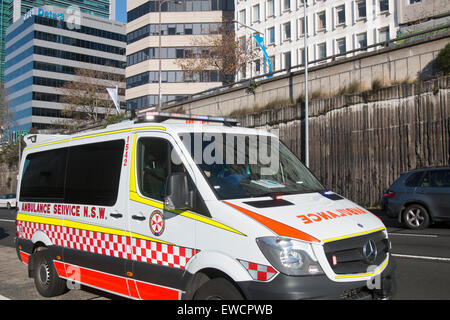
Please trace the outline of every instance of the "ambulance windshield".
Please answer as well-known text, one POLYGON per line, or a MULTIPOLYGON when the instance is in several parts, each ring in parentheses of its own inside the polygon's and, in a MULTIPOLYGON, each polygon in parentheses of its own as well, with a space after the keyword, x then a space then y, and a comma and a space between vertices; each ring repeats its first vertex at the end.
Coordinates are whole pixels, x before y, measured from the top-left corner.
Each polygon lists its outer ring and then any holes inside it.
POLYGON ((275 137, 264 135, 256 135, 213 133, 182 133, 180 137, 194 160, 217 195, 221 200, 243 198, 305 193, 323 191, 323 187, 318 181, 293 153, 275 137))

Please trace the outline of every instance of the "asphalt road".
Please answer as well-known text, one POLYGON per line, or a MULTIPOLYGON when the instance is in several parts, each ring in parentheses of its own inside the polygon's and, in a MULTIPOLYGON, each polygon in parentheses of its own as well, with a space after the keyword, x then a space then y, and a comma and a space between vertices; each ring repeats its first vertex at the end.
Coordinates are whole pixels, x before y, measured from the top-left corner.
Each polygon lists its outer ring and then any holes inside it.
MULTIPOLYGON (((394 299, 410 300, 427 299, 440 300, 450 300, 450 224, 436 224, 425 230, 415 231, 405 229, 394 220, 388 218, 378 211, 372 211, 381 218, 387 227, 392 244, 392 255, 396 258, 397 264, 396 274, 397 282, 397 294, 394 299)), ((0 299, 25 300, 47 300, 37 293, 34 287, 33 279, 27 278, 27 267, 18 260, 13 243, 15 232, 15 210, 0 209, 0 299)), ((69 293, 49 300, 97 300, 122 299, 113 295, 82 287, 82 290, 71 290, 69 293)))

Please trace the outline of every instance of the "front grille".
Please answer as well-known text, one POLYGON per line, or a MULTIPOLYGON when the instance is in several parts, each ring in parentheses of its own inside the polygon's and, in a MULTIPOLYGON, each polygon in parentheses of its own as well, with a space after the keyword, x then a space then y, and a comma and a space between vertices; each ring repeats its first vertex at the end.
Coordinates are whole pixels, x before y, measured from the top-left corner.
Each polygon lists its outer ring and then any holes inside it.
POLYGON ((341 240, 333 241, 325 244, 324 247, 325 254, 331 267, 336 274, 353 274, 366 273, 372 271, 367 269, 371 265, 380 265, 385 260, 389 250, 389 241, 387 240, 383 231, 380 231, 365 235, 341 240), (376 244, 377 252, 375 260, 369 262, 364 256, 363 248, 370 239, 376 244))

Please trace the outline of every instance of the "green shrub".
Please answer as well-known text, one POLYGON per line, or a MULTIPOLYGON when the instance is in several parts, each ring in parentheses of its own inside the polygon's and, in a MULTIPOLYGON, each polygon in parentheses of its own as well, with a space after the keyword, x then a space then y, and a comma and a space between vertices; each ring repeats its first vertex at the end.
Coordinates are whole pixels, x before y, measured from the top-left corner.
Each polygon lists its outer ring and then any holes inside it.
POLYGON ((448 43, 440 52, 436 60, 437 64, 441 71, 442 71, 446 74, 450 73, 450 43, 448 43))
POLYGON ((378 90, 382 88, 383 86, 383 81, 377 78, 376 78, 372 80, 372 90, 378 90))

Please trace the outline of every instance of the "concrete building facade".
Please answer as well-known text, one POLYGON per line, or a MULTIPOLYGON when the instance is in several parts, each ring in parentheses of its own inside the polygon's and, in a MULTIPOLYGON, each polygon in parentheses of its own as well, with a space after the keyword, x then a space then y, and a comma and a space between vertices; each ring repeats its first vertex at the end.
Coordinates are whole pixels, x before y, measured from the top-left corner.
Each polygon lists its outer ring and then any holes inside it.
MULTIPOLYGON (((308 52, 308 61, 312 61, 360 48, 382 41, 391 39, 395 37, 398 24, 397 9, 397 0, 338 0, 334 1, 316 0, 309 0, 306 10, 306 28, 308 52)), ((258 31, 263 35, 272 66, 273 71, 280 70, 291 66, 303 64, 304 60, 304 38, 305 34, 304 19, 304 0, 237 0, 235 15, 235 20, 239 22, 236 34, 238 38, 251 36, 258 31), (247 25, 253 29, 248 28, 242 25, 247 25)), ((261 54, 261 60, 252 62, 247 69, 252 71, 239 75, 238 80, 263 73, 268 72, 261 54)))
MULTIPOLYGON (((64 108, 62 86, 69 81, 77 80, 80 76, 75 73, 77 69, 95 70, 124 77, 125 71, 125 53, 126 39, 124 23, 80 13, 72 16, 65 9, 49 6, 44 6, 33 11, 28 17, 18 20, 7 29, 6 38, 5 87, 8 107, 13 116, 13 126, 10 132, 14 136, 18 131, 26 132, 32 127, 39 129, 46 129, 54 125, 58 121, 65 119, 61 112, 64 108)), ((105 87, 119 86, 119 100, 124 106, 124 82, 113 82, 105 80, 105 87)), ((110 100, 105 88, 104 99, 110 100)))
POLYGON ((159 105, 159 60, 161 56, 161 101, 166 102, 222 85, 220 77, 217 70, 205 70, 199 74, 183 71, 177 61, 200 53, 201 47, 195 44, 206 36, 219 35, 219 29, 226 19, 232 20, 234 5, 233 0, 207 0, 163 1, 129 0, 127 4, 127 44, 126 93, 127 109, 131 110, 144 108, 159 105), (159 30, 160 16, 161 18, 161 54, 159 54, 159 30), (161 5, 161 17, 159 13, 159 5, 161 5))

